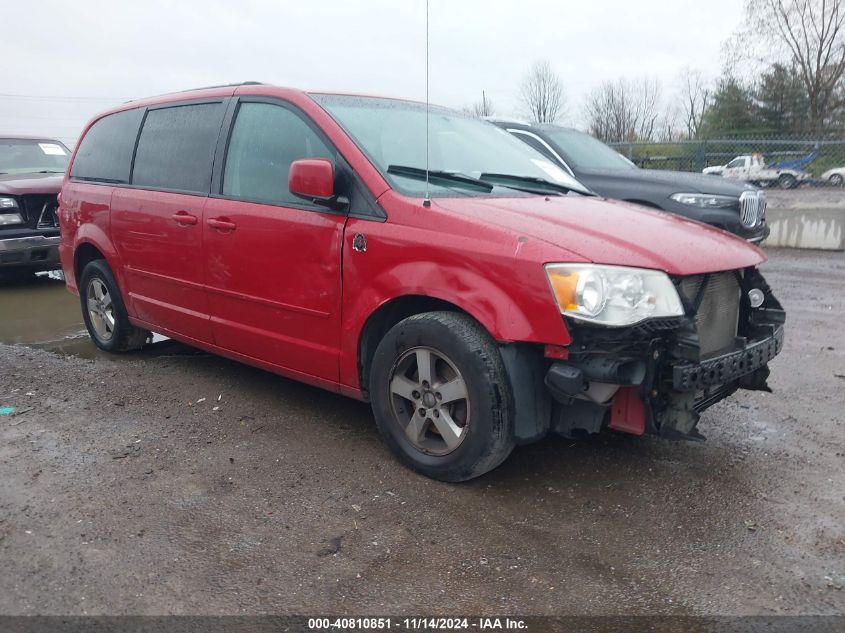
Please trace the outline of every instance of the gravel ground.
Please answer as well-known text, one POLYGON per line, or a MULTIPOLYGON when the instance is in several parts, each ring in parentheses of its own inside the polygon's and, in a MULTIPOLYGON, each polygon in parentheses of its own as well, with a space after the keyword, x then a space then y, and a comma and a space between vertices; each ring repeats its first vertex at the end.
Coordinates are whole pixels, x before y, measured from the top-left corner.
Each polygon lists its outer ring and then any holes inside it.
MULTIPOLYGON (((703 443, 678 443, 609 433, 575 441, 554 438, 519 449, 495 472, 463 485, 448 485, 421 478, 400 466, 379 441, 368 406, 170 342, 118 359, 94 353, 87 340, 34 347, 0 345, 0 406, 15 406, 20 414, 0 416, 0 613, 7 614, 507 613, 524 614, 839 614, 845 612, 845 455, 842 393, 845 388, 845 345, 841 316, 845 310, 845 257, 840 253, 773 251, 764 271, 789 313, 785 350, 773 364, 772 393, 741 393, 707 411, 699 428, 709 439, 703 443)), ((5 288, 2 303, 10 306, 20 288, 5 288)), ((41 294, 66 292, 57 286, 41 294)))

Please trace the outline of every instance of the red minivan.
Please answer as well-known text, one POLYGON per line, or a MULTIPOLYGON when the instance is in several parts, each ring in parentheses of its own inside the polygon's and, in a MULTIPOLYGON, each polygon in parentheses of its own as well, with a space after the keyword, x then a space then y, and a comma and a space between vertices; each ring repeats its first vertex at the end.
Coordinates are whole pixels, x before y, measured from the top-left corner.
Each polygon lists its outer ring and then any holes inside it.
POLYGON ((128 104, 91 121, 72 157, 60 197, 61 258, 69 290, 78 294, 91 339, 102 349, 120 353, 142 347, 152 332, 370 403, 384 440, 411 467, 434 478, 460 482, 500 465, 515 445, 536 440, 551 432, 567 435, 611 430, 696 439, 700 412, 740 388, 767 390, 768 362, 782 349, 784 312, 756 267, 766 259, 759 249, 721 230, 660 212, 597 198, 540 154, 492 124, 447 109, 401 100, 295 91, 254 83, 179 93, 128 104))

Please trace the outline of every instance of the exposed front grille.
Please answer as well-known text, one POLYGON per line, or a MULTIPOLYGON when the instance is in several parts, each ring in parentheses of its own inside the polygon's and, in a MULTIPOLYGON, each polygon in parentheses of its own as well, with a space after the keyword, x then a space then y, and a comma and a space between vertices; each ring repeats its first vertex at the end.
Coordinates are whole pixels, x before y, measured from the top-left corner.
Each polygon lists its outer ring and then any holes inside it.
POLYGON ((706 281, 701 302, 695 317, 696 326, 699 338, 702 357, 706 357, 732 346, 737 333, 740 297, 740 287, 734 271, 688 276, 681 281, 681 289, 691 305, 695 305, 702 284, 706 281))
POLYGON ((57 212, 58 206, 58 202, 54 199, 43 204, 38 216, 36 228, 40 229, 49 228, 58 228, 59 224, 57 212))
POLYGON ((740 218, 742 225, 748 228, 752 228, 761 223, 765 219, 766 201, 765 194, 761 191, 744 191, 740 197, 740 218))
POLYGON ((22 197, 26 223, 31 228, 45 229, 48 228, 58 228, 59 225, 56 213, 57 207, 57 198, 56 194, 27 194, 22 197))

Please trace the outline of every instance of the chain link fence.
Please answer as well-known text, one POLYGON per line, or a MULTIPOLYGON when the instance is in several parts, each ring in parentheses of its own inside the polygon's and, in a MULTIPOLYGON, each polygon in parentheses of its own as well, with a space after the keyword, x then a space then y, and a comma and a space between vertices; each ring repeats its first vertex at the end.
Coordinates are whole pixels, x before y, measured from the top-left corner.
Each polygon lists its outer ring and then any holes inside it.
POLYGON ((739 155, 762 154, 767 165, 787 160, 796 160, 817 155, 804 169, 811 177, 810 184, 825 185, 831 184, 821 179, 823 172, 833 168, 845 167, 845 129, 836 131, 829 130, 817 135, 806 134, 798 136, 723 138, 663 142, 641 141, 608 143, 612 147, 642 168, 698 172, 709 166, 724 165, 739 155))

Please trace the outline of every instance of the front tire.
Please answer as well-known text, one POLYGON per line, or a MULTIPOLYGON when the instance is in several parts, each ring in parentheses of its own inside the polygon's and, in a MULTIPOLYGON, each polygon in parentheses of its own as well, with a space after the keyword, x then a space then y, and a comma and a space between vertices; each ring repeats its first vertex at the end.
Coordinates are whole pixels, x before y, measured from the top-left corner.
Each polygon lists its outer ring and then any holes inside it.
POLYGON ((830 176, 829 181, 832 186, 841 187, 845 181, 842 175, 838 174, 834 174, 830 176))
POLYGON ((459 482, 477 477, 495 468, 507 458, 514 446, 511 390, 497 345, 487 331, 467 315, 450 312, 431 312, 412 316, 398 323, 383 338, 375 351, 370 380, 370 393, 375 419, 386 444, 411 468, 432 478, 450 482, 459 482))
POLYGON ((136 350, 142 347, 150 335, 148 331, 133 326, 129 321, 127 311, 114 275, 105 260, 99 259, 90 262, 84 267, 79 284, 81 304, 84 321, 90 336, 97 347, 105 351, 118 353, 136 350))
POLYGON ((792 189, 797 187, 798 183, 797 179, 793 175, 784 173, 779 176, 777 182, 779 187, 784 190, 788 189, 792 189))

